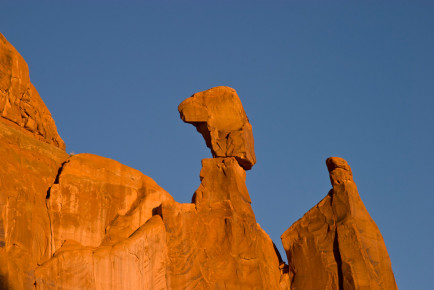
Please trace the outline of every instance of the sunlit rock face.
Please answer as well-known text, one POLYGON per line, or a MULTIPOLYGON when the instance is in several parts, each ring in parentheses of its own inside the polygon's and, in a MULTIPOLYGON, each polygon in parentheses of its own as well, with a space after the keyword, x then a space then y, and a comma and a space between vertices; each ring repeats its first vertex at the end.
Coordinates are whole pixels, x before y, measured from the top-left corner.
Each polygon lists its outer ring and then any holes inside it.
POLYGON ((169 288, 174 289, 280 289, 280 262, 272 241, 256 222, 251 206, 251 201, 245 183, 245 172, 233 156, 225 158, 205 159, 202 162, 201 178, 202 182, 195 194, 194 204, 163 203, 159 212, 166 226, 168 254, 171 262, 168 269, 169 281, 169 288))
POLYGON ((92 289, 165 289, 166 285, 167 252, 165 228, 161 218, 153 215, 153 210, 164 201, 173 201, 172 197, 151 179, 138 171, 113 160, 90 154, 79 154, 70 157, 63 165, 54 183, 49 190, 46 201, 51 228, 51 250, 52 258, 36 269, 36 287, 42 289, 51 289, 51 285, 64 288, 73 287, 92 289))
POLYGON ((194 125, 203 136, 214 157, 235 157, 243 168, 247 170, 252 168, 256 161, 252 128, 238 96, 235 90, 228 87, 220 86, 201 92, 195 94, 181 103, 178 108, 183 121, 194 125))
POLYGON ((174 202, 163 202, 158 212, 166 226, 168 254, 171 262, 168 268, 169 288, 174 289, 280 289, 282 284, 280 267, 281 261, 272 241, 257 223, 251 205, 251 200, 245 182, 246 174, 245 169, 250 169, 255 162, 252 130, 239 98, 233 89, 226 87, 217 87, 196 94, 182 102, 178 107, 182 118, 186 122, 194 124, 212 150, 214 158, 202 160, 202 169, 200 173, 201 184, 194 194, 192 204, 181 204, 174 202))
POLYGON ((236 92, 229 87, 219 87, 195 94, 180 104, 179 110, 183 120, 196 126, 213 152, 213 158, 202 160, 201 183, 192 198, 192 202, 183 204, 177 202, 151 178, 134 169, 113 160, 91 154, 68 155, 48 110, 30 83, 26 64, 12 46, 0 34, 0 158, 0 289, 396 289, 389 259, 380 233, 361 202, 348 165, 343 159, 329 158, 327 163, 333 188, 327 197, 284 233, 282 239, 289 261, 289 266, 284 263, 270 238, 257 222, 251 206, 252 202, 245 183, 246 173, 255 163, 252 129, 236 92))
POLYGON ((289 271, 292 281, 291 289, 397 289, 388 254, 381 234, 377 226, 370 216, 359 196, 356 185, 353 180, 351 169, 344 159, 336 157, 330 157, 326 162, 333 188, 326 197, 289 228, 282 236, 282 242, 288 258, 289 271))
POLYGON ((0 118, 3 122, 7 120, 15 124, 24 129, 38 139, 50 144, 52 144, 61 149, 65 149, 65 144, 58 134, 54 121, 44 103, 35 88, 30 81, 28 67, 26 63, 22 57, 11 44, 7 40, 0 32, 0 118))
POLYGON ((54 182, 59 169, 68 156, 64 151, 55 146, 43 142, 24 132, 18 127, 7 125, 0 121, 0 258, 0 289, 24 289, 30 287, 34 282, 33 270, 41 263, 50 258, 50 223, 45 202, 47 193, 50 187, 54 182))
POLYGON ((34 276, 33 272, 37 265, 50 257, 50 225, 45 202, 47 191, 53 182, 61 165, 68 157, 64 149, 64 143, 57 133, 56 127, 49 111, 30 82, 27 65, 19 54, 0 33, 0 187, 0 288, 10 289, 17 289, 30 288, 34 282, 34 276))

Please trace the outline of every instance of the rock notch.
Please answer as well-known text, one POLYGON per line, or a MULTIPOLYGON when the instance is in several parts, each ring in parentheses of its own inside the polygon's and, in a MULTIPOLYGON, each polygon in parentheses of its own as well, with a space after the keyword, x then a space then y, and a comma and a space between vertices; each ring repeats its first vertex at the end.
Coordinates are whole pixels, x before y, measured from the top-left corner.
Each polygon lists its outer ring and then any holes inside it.
POLYGON ((235 157, 240 165, 246 170, 250 170, 256 162, 252 129, 241 102, 235 90, 231 88, 223 86, 219 86, 208 90, 196 93, 182 102, 178 108, 181 117, 184 122, 192 124, 196 127, 197 131, 201 133, 205 140, 207 145, 211 150, 213 157, 235 157))

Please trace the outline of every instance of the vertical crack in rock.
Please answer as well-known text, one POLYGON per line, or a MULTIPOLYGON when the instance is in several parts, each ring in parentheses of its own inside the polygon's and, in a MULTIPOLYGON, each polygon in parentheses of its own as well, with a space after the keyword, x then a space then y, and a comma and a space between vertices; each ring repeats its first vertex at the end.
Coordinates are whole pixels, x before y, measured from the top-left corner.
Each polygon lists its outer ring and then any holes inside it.
POLYGON ((335 260, 337 265, 337 269, 339 290, 343 290, 343 277, 342 264, 342 260, 341 255, 339 250, 338 233, 337 229, 336 227, 335 233, 335 237, 333 243, 333 252, 335 260))
POLYGON ((202 135, 214 158, 203 160, 200 176, 201 185, 195 193, 192 204, 179 204, 152 180, 139 172, 112 160, 89 154, 72 157, 67 154, 52 117, 30 80, 27 63, 0 33, 0 142, 6 166, 1 167, 2 184, 2 201, 6 200, 7 222, 0 221, 0 289, 71 288, 162 289, 166 288, 185 289, 228 289, 245 288, 309 290, 314 289, 397 289, 387 251, 378 228, 363 205, 352 177, 351 168, 343 158, 331 157, 326 162, 333 190, 281 236, 289 264, 284 263, 273 242, 256 221, 245 182, 246 174, 256 163, 252 127, 235 90, 227 87, 217 87, 195 94, 181 103, 178 108, 182 120, 195 126, 202 135), (30 170, 23 173, 23 165, 30 170), (5 234, 10 238, 5 245, 5 234))
POLYGON ((332 187, 327 196, 282 234, 282 240, 290 265, 290 271, 294 270, 291 288, 295 290, 332 289, 397 289, 393 274, 389 257, 383 240, 377 226, 368 213, 360 197, 353 179, 351 168, 344 159, 337 157, 330 157, 326 161, 332 187), (316 274, 315 279, 310 279, 312 272, 316 274))
POLYGON ((52 186, 49 187, 47 191, 46 198, 47 199, 51 198, 50 197, 51 189, 53 185, 58 184, 59 184, 59 179, 62 171, 65 164, 69 162, 69 157, 67 160, 63 162, 59 168, 56 176, 52 186))
POLYGON ((50 258, 54 254, 53 247, 54 243, 53 236, 53 230, 51 217, 50 212, 50 206, 49 206, 51 191, 53 186, 60 183, 59 182, 60 176, 65 165, 65 164, 69 162, 69 157, 67 160, 63 162, 59 168, 53 184, 49 187, 47 191, 45 203, 47 211, 47 213, 49 221, 50 237, 49 244, 49 254, 50 258))

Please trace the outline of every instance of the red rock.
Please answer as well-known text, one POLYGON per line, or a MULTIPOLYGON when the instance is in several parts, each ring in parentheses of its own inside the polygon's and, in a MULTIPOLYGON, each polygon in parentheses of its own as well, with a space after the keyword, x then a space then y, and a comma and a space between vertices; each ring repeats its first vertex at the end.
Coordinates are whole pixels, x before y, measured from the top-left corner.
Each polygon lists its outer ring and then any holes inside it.
POLYGON ((194 125, 203 136, 214 157, 235 157, 240 164, 244 169, 249 170, 256 162, 253 137, 252 128, 238 96, 235 90, 231 88, 220 86, 201 92, 195 94, 181 103, 178 108, 183 121, 194 125))
POLYGON ((50 224, 45 202, 47 191, 54 182, 59 169, 68 156, 64 151, 54 146, 41 141, 23 132, 20 128, 0 123, 0 153, 1 159, 0 176, 0 279, 5 289, 28 289, 34 282, 33 271, 37 265, 50 257, 50 224))
POLYGON ((167 253, 165 228, 159 216, 154 216, 145 223, 127 238, 109 246, 101 246, 96 248, 83 246, 77 242, 71 241, 66 241, 53 257, 35 270, 36 282, 36 289, 163 289, 167 289, 166 271, 167 267, 167 253))
POLYGON ((7 120, 16 124, 28 132, 34 137, 47 143, 52 144, 64 150, 65 144, 58 134, 56 126, 52 117, 38 93, 30 81, 28 68, 26 63, 22 57, 11 44, 7 40, 0 32, 0 115, 3 122, 7 120))
POLYGON ((160 217, 154 215, 154 209, 164 201, 173 201, 172 197, 151 179, 138 171, 113 160, 90 154, 80 154, 70 157, 61 170, 54 185, 50 189, 47 202, 52 232, 52 258, 35 270, 37 289, 46 289, 53 285, 57 287, 80 287, 88 289, 166 289, 167 250, 165 229, 160 217))
POLYGON ((245 171, 240 167, 235 158, 217 158, 202 160, 201 184, 196 192, 193 204, 181 204, 174 202, 163 202, 159 212, 166 227, 168 253, 170 262, 168 270, 169 284, 169 289, 279 289, 280 277, 279 260, 273 243, 269 237, 258 225, 251 207, 251 203, 245 182, 245 171))
POLYGON ((53 254, 67 240, 73 240, 87 247, 97 247, 103 243, 108 243, 126 238, 152 217, 152 210, 166 200, 174 199, 150 178, 136 170, 121 164, 113 160, 90 154, 79 154, 70 157, 62 168, 55 184, 51 186, 47 203, 51 221, 53 254))
POLYGON ((389 257, 381 234, 377 226, 370 216, 361 200, 352 177, 351 169, 344 159, 336 157, 331 157, 326 160, 333 188, 325 198, 288 229, 282 236, 282 240, 287 256, 292 283, 290 289, 397 289, 389 257))
POLYGON ((192 203, 180 204, 150 178, 136 170, 110 159, 90 154, 67 155, 50 114, 29 80, 27 66, 22 58, 0 34, 0 155, 2 162, 0 168, 0 288, 15 289, 282 289, 396 289, 389 258, 381 234, 367 212, 358 194, 349 165, 341 158, 328 158, 327 163, 333 188, 325 198, 285 232, 282 239, 290 264, 285 265, 270 238, 257 223, 251 205, 251 200, 245 183, 246 173, 255 163, 252 129, 236 92, 231 88, 219 87, 195 94, 180 104, 179 110, 183 120, 194 125, 203 135, 215 158, 202 160, 201 183, 194 195, 192 203))

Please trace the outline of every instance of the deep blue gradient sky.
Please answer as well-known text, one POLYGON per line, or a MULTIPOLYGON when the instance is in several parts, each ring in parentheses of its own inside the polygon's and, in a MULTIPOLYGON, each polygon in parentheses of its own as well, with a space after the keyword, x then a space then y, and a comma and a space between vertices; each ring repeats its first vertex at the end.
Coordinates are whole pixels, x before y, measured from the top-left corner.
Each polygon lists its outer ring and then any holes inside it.
POLYGON ((324 197, 331 187, 325 162, 328 156, 341 156, 349 162, 364 203, 383 234, 391 259, 399 289, 433 289, 434 249, 434 221, 432 209, 434 196, 434 2, 400 1, 310 1, 214 1, 167 1, 131 2, 39 1, 35 2, 2 1, 0 13, 0 30, 23 56, 29 65, 31 79, 53 115, 68 152, 89 152, 114 159, 139 170, 154 179, 180 202, 189 202, 198 185, 202 159, 212 156, 193 126, 181 122, 177 109, 178 104, 193 93, 220 85, 231 86, 237 90, 252 124, 258 163, 247 175, 247 182, 257 220, 269 234, 285 257, 279 237, 288 227, 324 197))

